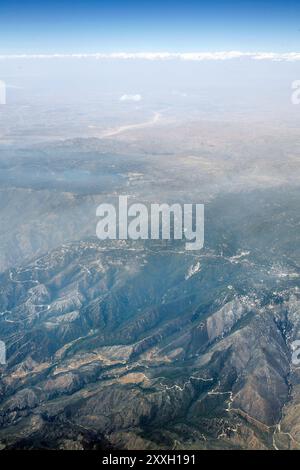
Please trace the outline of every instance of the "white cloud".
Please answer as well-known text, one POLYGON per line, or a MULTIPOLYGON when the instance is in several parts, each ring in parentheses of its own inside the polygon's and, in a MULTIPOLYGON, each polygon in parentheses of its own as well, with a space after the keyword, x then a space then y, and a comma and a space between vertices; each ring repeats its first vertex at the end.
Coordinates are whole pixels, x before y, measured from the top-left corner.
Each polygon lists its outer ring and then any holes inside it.
POLYGON ((108 53, 80 54, 26 54, 0 55, 0 60, 27 59, 85 59, 108 60, 148 60, 152 61, 163 60, 201 61, 220 61, 246 58, 254 60, 283 61, 291 62, 300 61, 300 52, 277 53, 273 52, 252 52, 230 51, 221 51, 217 52, 188 52, 184 53, 170 52, 146 52, 128 53, 124 52, 108 53))
POLYGON ((139 94, 131 95, 133 94, 125 94, 120 97, 120 101, 129 101, 138 102, 142 100, 142 96, 139 94))

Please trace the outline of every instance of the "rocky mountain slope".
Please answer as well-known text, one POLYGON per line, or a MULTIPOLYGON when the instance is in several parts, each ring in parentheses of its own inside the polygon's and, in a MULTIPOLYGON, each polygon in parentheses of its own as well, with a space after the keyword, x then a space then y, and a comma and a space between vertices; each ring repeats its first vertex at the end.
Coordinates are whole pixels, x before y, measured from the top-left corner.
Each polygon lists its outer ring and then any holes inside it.
POLYGON ((209 236, 202 252, 186 252, 178 242, 104 242, 88 239, 64 245, 18 268, 5 271, 0 278, 0 333, 7 346, 7 364, 1 368, 0 391, 0 448, 86 448, 209 449, 216 448, 300 449, 300 372, 291 362, 291 343, 300 336, 299 243, 297 205, 299 195, 296 189, 287 197, 277 193, 247 194, 236 200, 235 196, 229 196, 208 206, 206 230, 209 236), (250 215, 255 202, 255 221, 250 215))

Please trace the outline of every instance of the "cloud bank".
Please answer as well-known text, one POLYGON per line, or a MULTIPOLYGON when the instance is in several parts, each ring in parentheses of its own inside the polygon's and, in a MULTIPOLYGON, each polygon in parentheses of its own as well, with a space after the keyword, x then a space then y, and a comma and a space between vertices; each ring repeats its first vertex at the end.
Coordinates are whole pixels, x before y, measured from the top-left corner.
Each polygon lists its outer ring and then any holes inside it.
POLYGON ((125 94, 120 97, 120 101, 129 101, 138 102, 142 100, 142 96, 139 94, 132 95, 128 94, 125 94))
POLYGON ((107 53, 99 53, 87 54, 83 53, 71 54, 14 54, 10 55, 0 54, 0 60, 27 59, 85 59, 108 60, 147 60, 151 61, 164 60, 200 61, 221 61, 246 58, 259 61, 265 60, 272 61, 281 61, 291 62, 300 61, 300 52, 274 53, 276 52, 252 52, 230 51, 222 51, 218 52, 188 52, 184 53, 178 52, 143 52, 129 53, 125 52, 107 53))

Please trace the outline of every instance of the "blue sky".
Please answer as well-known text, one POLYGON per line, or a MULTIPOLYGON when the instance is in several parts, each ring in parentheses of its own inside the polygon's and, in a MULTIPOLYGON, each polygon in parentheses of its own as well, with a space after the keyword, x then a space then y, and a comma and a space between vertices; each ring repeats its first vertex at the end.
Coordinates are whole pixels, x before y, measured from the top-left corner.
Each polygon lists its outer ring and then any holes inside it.
POLYGON ((246 1, 190 1, 182 2, 176 1, 154 1, 113 0, 109 1, 83 0, 57 0, 40 2, 32 0, 2 0, 0 4, 0 53, 5 54, 28 53, 64 53, 81 52, 85 53, 123 51, 131 52, 136 51, 209 51, 224 50, 288 52, 293 51, 300 51, 300 2, 295 0, 277 1, 262 0, 246 1))

